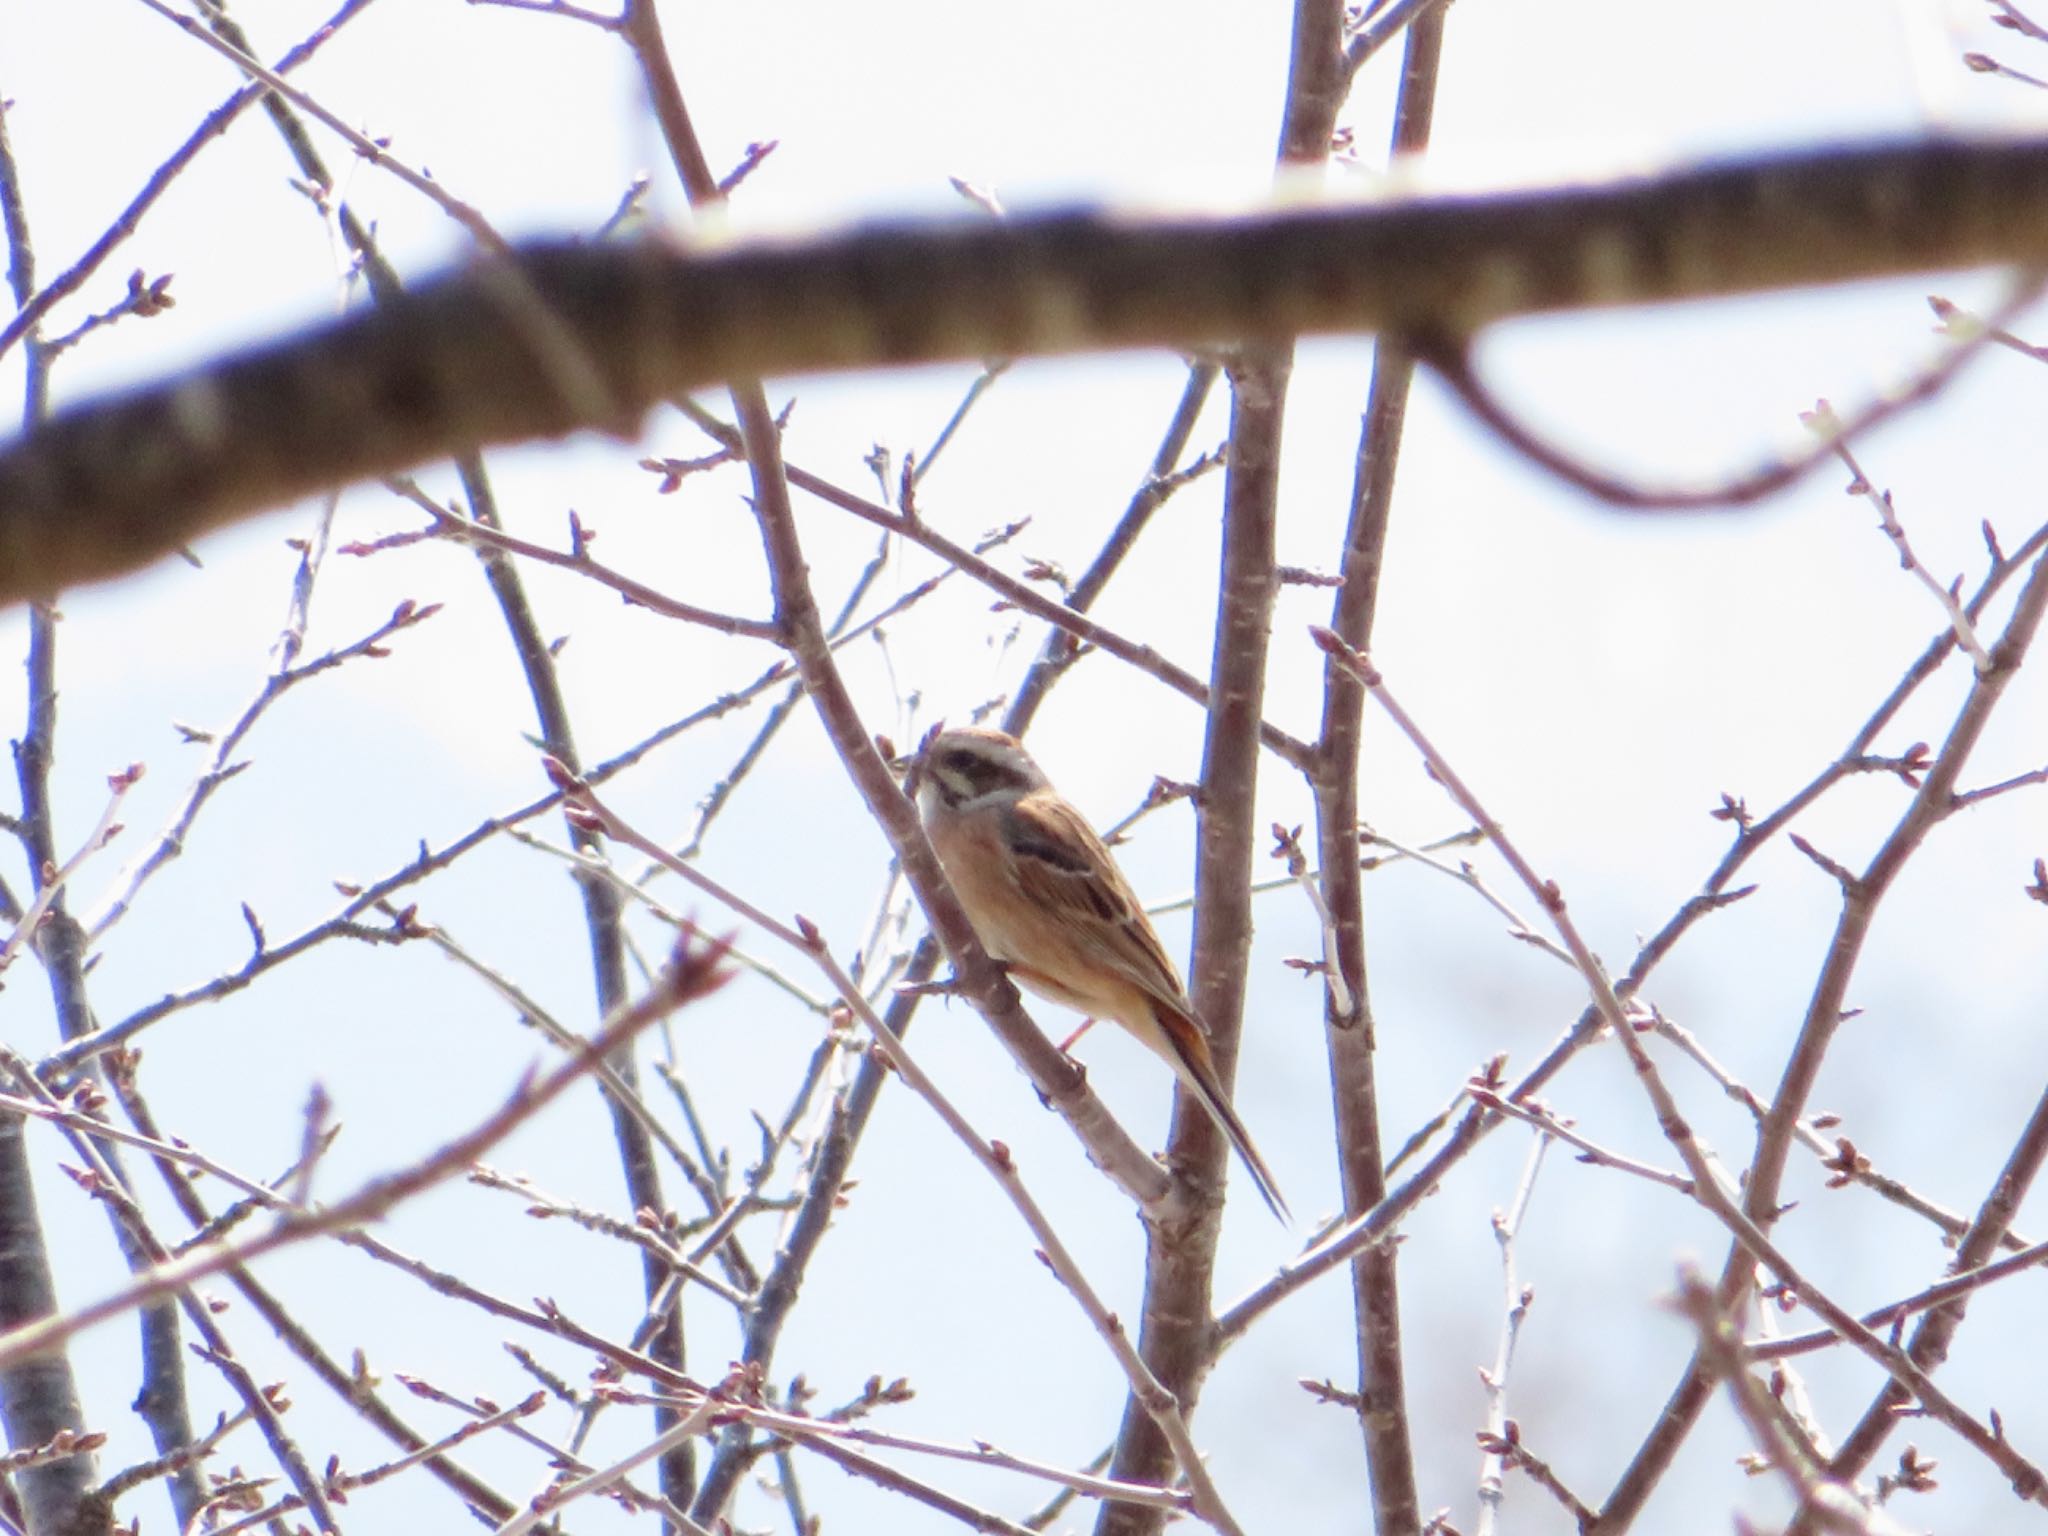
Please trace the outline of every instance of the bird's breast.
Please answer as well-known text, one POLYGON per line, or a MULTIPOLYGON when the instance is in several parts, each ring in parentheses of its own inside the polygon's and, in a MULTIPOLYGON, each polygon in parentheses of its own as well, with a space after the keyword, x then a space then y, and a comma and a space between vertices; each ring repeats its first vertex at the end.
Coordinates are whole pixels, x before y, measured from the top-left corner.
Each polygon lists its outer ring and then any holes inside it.
POLYGON ((1103 963, 1101 935, 1073 913, 1050 909, 1026 897, 995 814, 935 819, 926 828, 947 875, 983 945, 993 958, 1007 963, 1017 983, 1050 1000, 1094 1017, 1120 1019, 1139 1017, 1150 1023, 1150 1006, 1141 989, 1103 963))

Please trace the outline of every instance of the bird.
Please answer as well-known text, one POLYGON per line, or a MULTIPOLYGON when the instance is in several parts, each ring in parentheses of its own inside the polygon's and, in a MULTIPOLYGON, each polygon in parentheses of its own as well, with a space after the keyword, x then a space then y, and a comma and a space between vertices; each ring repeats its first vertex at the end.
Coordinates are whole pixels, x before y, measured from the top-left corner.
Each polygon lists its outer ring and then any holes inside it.
POLYGON ((1094 1019, 1112 1019, 1167 1062, 1237 1150, 1264 1201, 1284 1223, 1293 1219, 1273 1177, 1231 1101, 1216 1067, 1205 1027, 1157 933, 1107 846, 1014 736, 991 727, 939 728, 929 734, 912 760, 908 784, 926 833, 983 948, 1024 988, 1094 1019))

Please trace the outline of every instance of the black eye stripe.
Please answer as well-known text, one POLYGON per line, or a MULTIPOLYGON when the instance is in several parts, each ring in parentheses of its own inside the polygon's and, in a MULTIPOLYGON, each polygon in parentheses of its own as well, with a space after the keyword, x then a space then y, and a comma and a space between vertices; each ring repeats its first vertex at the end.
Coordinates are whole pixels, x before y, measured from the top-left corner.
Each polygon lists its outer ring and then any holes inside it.
POLYGON ((949 803, 957 804, 980 797, 1004 786, 1029 787, 1030 777, 1015 762, 965 746, 947 748, 935 753, 932 759, 932 777, 949 803))

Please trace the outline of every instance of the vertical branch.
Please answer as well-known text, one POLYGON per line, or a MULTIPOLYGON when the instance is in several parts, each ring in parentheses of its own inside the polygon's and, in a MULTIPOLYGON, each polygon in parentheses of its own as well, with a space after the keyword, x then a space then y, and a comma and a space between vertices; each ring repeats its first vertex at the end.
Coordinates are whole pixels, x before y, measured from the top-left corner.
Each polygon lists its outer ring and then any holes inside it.
POLYGON ((1524 1171, 1509 1209, 1494 1211, 1493 1227, 1501 1258, 1503 1290, 1503 1319, 1497 1351, 1491 1368, 1482 1372, 1487 1404, 1485 1426, 1479 1440, 1484 1448, 1478 1487, 1478 1510, 1473 1536, 1497 1536, 1504 1497, 1504 1478, 1515 1433, 1506 1411, 1508 1379, 1520 1333, 1534 1293, 1518 1279, 1515 1246, 1551 1136, 1540 1129, 1525 1160, 1524 1171))
MULTIPOLYGON (((1191 994, 1226 1087, 1234 1078, 1251 934, 1250 883, 1256 847, 1254 806, 1265 661, 1273 596, 1279 429, 1291 357, 1283 345, 1231 367, 1234 399, 1209 720, 1197 820, 1196 919, 1191 994)), ((1178 1088, 1167 1158, 1183 1197, 1147 1225, 1147 1258, 1141 1352, 1146 1364, 1188 1413, 1214 1358, 1211 1300, 1227 1143, 1205 1110, 1178 1088)), ((1110 1477, 1153 1484, 1171 1475, 1172 1454, 1149 1409, 1133 1395, 1127 1402, 1110 1477)), ((1135 1536, 1160 1529, 1164 1512, 1142 1505, 1106 1504, 1096 1527, 1101 1536, 1135 1536)))
MULTIPOLYGON (((480 546, 475 550, 510 637, 535 710, 545 751, 578 772, 582 765, 553 657, 515 566, 504 553, 480 546)), ((576 872, 592 956, 598 1017, 608 1016, 624 1002, 628 992, 621 895, 611 883, 582 866, 576 872)), ((606 1092, 629 1200, 635 1208, 659 1212, 666 1208, 654 1146, 644 1126, 628 1107, 606 1092)), ((346 204, 338 210, 338 223, 348 247, 362 261, 365 280, 376 302, 389 304, 403 297, 400 277, 383 257, 371 232, 346 204)), ((331 194, 335 182, 294 107, 277 92, 266 92, 263 105, 304 177, 331 194)), ((456 459, 456 469, 472 519, 494 529, 503 526, 481 455, 467 452, 456 459)), ((662 1460, 663 1494, 676 1504, 687 1504, 695 1473, 689 1445, 680 1445, 662 1460)), ((680 1316, 673 1312, 646 1345, 652 1357, 681 1371, 685 1364, 680 1316)), ((205 6, 209 27, 241 53, 252 54, 248 39, 218 0, 205 6)), ((643 1285, 650 1302, 661 1292, 666 1276, 658 1259, 643 1255, 643 1285)), ((637 1065, 628 1047, 610 1064, 630 1091, 638 1086, 637 1065)), ((567 833, 580 852, 597 853, 598 835, 571 822, 567 833)), ((658 1428, 673 1422, 670 1409, 656 1409, 658 1428)))
MULTIPOLYGON (((1361 683, 1332 660, 1326 663, 1323 721, 1312 775, 1323 898, 1334 924, 1334 950, 1323 957, 1332 982, 1325 989, 1325 1016, 1344 1210, 1353 1216, 1378 1206, 1387 1193, 1374 1062, 1375 1042, 1368 983, 1359 844, 1358 782, 1365 697, 1361 683)), ((1352 1266, 1360 1417, 1379 1532, 1415 1532, 1420 1520, 1405 1391, 1395 1247, 1378 1243, 1364 1250, 1352 1266)), ((1395 338, 1378 342, 1368 408, 1355 469, 1352 504, 1331 628, 1355 648, 1370 646, 1405 415, 1414 371, 1413 357, 1395 338)), ((1428 141, 1442 45, 1444 8, 1425 11, 1410 29, 1391 145, 1394 155, 1419 151, 1428 141)))
MULTIPOLYGON (((1246 348, 1230 365, 1233 400, 1224 501, 1219 599, 1210 678, 1210 702, 1197 821, 1196 911, 1190 991, 1225 1087, 1234 1082, 1252 933, 1251 882, 1257 847, 1256 786, 1271 614, 1278 587, 1276 560, 1281 435, 1293 354, 1291 343, 1265 343, 1246 348)), ((1147 1223, 1147 1263, 1140 1349, 1146 1363, 1188 1415, 1216 1355, 1211 1293, 1227 1142, 1206 1113, 1179 1089, 1167 1159, 1186 1197, 1147 1223)), ((1342 0, 1296 0, 1288 83, 1277 155, 1282 169, 1325 163, 1346 83, 1342 65, 1342 0)), ((1110 1472, 1116 1479, 1154 1484, 1169 1474, 1172 1459, 1163 1434, 1142 1403, 1128 1399, 1110 1472)), ((1164 1516, 1155 1509, 1109 1504, 1096 1523, 1099 1536, 1134 1536, 1159 1531, 1164 1516)))
MULTIPOLYGON (((0 1116, 0 1332, 58 1311, 54 1280, 33 1187, 21 1116, 0 1116)), ((18 830, 31 867, 31 883, 38 891, 59 869, 49 798, 49 767, 53 756, 56 700, 54 650, 57 615, 49 603, 37 602, 31 610, 27 727, 14 752, 23 809, 18 830)), ((0 1413, 10 1446, 23 1450, 84 1431, 83 1409, 68 1356, 53 1352, 0 1371, 0 1413)), ((27 1467, 17 1475, 29 1528, 39 1533, 87 1533, 104 1529, 111 1519, 95 1496, 96 1462, 88 1451, 27 1467)), ((82 990, 81 935, 60 890, 49 904, 35 940, 51 985, 66 1039, 90 1027, 82 990)), ((0 101, 0 211, 8 243, 10 288, 18 308, 27 305, 35 290, 33 248, 18 169, 7 132, 5 103, 0 101)), ((30 328, 25 341, 24 427, 34 427, 48 411, 48 358, 38 329, 30 328)), ((146 1359, 161 1363, 164 1341, 147 1342, 167 1316, 156 1308, 144 1322, 146 1359)), ((175 1310, 167 1314, 172 1335, 168 1351, 177 1354, 175 1310)))
MULTIPOLYGON (((1229 368, 1233 399, 1222 525, 1222 550, 1201 793, 1196 804, 1197 852, 1191 993, 1226 1085, 1234 1080, 1252 928, 1250 884, 1259 838, 1255 807, 1266 660, 1275 595, 1281 435, 1292 358, 1290 346, 1253 347, 1229 368)), ((1168 1161, 1203 1184, 1219 1181, 1224 1165, 1224 1139, 1211 1118, 1182 1092, 1168 1161)))

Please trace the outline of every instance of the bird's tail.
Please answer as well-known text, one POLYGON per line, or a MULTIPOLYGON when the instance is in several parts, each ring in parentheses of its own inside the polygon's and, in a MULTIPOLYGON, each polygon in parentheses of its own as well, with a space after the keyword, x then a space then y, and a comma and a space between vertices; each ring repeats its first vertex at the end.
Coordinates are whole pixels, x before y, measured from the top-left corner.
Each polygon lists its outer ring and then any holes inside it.
POLYGON ((1203 1039, 1199 1051, 1175 1051, 1174 1063, 1180 1076, 1226 1136, 1246 1166, 1263 1200, 1282 1222, 1291 1225, 1293 1218, 1272 1174, 1226 1093, 1203 1039))

